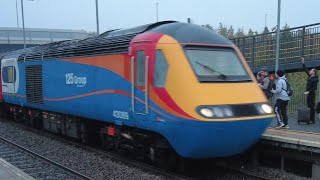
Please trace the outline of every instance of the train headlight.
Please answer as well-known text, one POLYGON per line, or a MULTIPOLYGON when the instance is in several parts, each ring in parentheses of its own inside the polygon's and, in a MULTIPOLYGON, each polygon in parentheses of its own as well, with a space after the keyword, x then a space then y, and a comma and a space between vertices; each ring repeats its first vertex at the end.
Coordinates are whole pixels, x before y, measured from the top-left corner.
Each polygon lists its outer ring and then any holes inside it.
POLYGON ((234 118, 247 117, 260 116, 271 115, 273 112, 273 108, 267 103, 262 102, 262 103, 241 104, 235 104, 215 105, 200 105, 200 106, 196 108, 196 112, 200 115, 205 118, 219 119, 226 118, 234 118))
POLYGON ((224 110, 224 114, 226 117, 230 117, 234 116, 234 114, 231 108, 229 107, 225 107, 224 110))
POLYGON ((262 109, 264 113, 268 114, 272 113, 272 109, 270 105, 266 104, 262 104, 261 106, 261 110, 262 109))
POLYGON ((200 113, 204 116, 210 118, 214 116, 212 115, 214 115, 212 110, 208 108, 202 108, 200 111, 200 113))
POLYGON ((213 112, 215 116, 219 118, 224 117, 224 109, 220 107, 213 107, 213 112))

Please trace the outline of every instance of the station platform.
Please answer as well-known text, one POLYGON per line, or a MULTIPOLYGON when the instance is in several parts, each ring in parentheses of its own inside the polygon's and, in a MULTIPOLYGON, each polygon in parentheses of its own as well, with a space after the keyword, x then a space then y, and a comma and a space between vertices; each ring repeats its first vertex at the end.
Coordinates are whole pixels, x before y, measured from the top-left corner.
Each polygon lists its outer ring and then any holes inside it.
POLYGON ((34 178, 33 178, 19 169, 14 166, 1 158, 0 159, 0 180, 34 180, 34 178))
POLYGON ((297 114, 288 114, 288 123, 289 129, 280 128, 276 130, 277 121, 275 118, 270 125, 263 134, 257 146, 256 152, 262 156, 267 156, 260 159, 272 159, 279 163, 279 167, 283 170, 289 170, 294 168, 293 163, 297 166, 304 166, 302 167, 298 167, 296 171, 302 171, 303 176, 309 177, 312 179, 320 179, 320 120, 318 115, 316 115, 315 124, 311 124, 303 123, 298 124, 297 119, 297 114))
MULTIPOLYGON (((316 114, 315 120, 315 124, 311 124, 303 123, 298 124, 297 119, 297 115, 296 113, 294 114, 288 114, 288 122, 289 130, 294 130, 298 131, 311 132, 320 133, 320 119, 318 114, 316 114)), ((275 117, 270 125, 271 129, 272 128, 276 127, 277 123, 277 121, 275 117)))
POLYGON ((292 130, 282 129, 268 128, 262 136, 262 140, 264 141, 268 141, 269 144, 275 146, 279 147, 288 148, 306 151, 314 153, 320 153, 320 133, 306 132, 302 131, 292 130))
POLYGON ((316 153, 320 153, 320 121, 318 115, 316 115, 315 124, 311 124, 303 123, 298 124, 297 119, 297 114, 288 114, 288 123, 289 129, 281 129, 283 128, 277 129, 275 128, 277 124, 277 120, 274 118, 268 129, 264 133, 261 138, 263 142, 273 146, 281 147, 299 150, 304 150, 310 152, 316 153))

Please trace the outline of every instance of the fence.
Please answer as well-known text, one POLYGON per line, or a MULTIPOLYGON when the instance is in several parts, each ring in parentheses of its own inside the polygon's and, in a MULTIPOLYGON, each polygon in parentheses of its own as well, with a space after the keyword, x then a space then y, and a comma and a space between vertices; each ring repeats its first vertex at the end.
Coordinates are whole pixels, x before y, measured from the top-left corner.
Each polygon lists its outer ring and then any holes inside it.
MULTIPOLYGON (((304 56, 306 61, 320 60, 320 23, 313 24, 289 29, 280 31, 280 36, 279 63, 282 64, 290 63, 299 62, 301 56, 304 56)), ((275 64, 276 54, 275 52, 276 48, 276 32, 269 33, 246 37, 237 38, 231 39, 238 47, 241 50, 251 67, 257 67, 273 65, 275 64)), ((307 79, 307 75, 303 72, 297 72, 295 73, 290 73, 286 74, 288 79, 293 87, 294 91, 294 95, 292 96, 288 106, 288 111, 291 113, 297 112, 298 107, 306 107, 306 95, 304 95, 307 79)), ((317 103, 319 100, 320 88, 318 88, 317 95, 317 103)))
MULTIPOLYGON (((303 55, 307 61, 309 60, 320 59, 320 23, 308 25, 280 31, 280 38, 279 63, 282 64, 300 61, 300 57, 303 55)), ((248 63, 253 67, 266 66, 275 64, 276 52, 275 54, 276 44, 276 32, 269 33, 252 36, 231 39, 238 47, 244 55, 248 63)))

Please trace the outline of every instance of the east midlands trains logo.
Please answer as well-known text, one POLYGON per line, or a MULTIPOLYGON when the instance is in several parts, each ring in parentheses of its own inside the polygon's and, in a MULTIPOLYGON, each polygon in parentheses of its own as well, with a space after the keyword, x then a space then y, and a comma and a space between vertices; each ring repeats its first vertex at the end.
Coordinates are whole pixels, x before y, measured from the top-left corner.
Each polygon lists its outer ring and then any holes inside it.
POLYGON ((66 84, 69 85, 76 85, 78 87, 83 87, 85 86, 87 82, 87 78, 85 77, 79 77, 75 75, 73 74, 75 73, 67 73, 66 75, 65 73, 66 80, 66 84))

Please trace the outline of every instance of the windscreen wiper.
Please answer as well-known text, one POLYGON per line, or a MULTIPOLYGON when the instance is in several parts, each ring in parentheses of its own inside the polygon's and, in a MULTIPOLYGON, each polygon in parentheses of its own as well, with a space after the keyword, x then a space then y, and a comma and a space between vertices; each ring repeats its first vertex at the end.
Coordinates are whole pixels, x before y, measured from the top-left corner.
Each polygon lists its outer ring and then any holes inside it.
POLYGON ((196 63, 209 70, 215 73, 218 73, 219 74, 218 78, 220 79, 224 79, 223 80, 227 78, 227 76, 222 73, 218 71, 217 71, 211 67, 208 66, 197 61, 195 61, 196 63))

